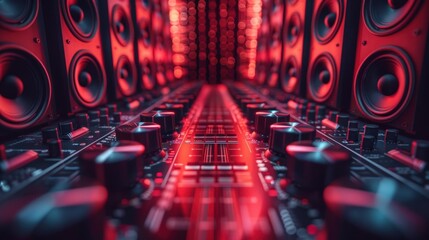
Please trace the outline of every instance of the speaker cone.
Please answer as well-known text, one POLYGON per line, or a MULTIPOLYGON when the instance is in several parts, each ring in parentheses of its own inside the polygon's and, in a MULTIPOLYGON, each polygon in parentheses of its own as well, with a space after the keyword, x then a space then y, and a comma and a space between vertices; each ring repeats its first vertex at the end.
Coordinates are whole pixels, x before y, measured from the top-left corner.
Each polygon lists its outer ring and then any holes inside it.
POLYGON ((150 0, 140 0, 140 4, 145 8, 149 8, 150 6, 150 0))
POLYGON ((129 96, 135 92, 136 87, 137 83, 136 78, 136 71, 133 64, 131 64, 130 60, 125 56, 121 56, 118 60, 116 67, 116 81, 122 94, 126 96, 129 96))
POLYGON ((411 97, 414 84, 414 69, 410 58, 402 49, 395 47, 386 47, 375 52, 368 57, 361 65, 355 80, 354 90, 356 100, 361 111, 370 119, 380 121, 387 121, 397 117, 407 105, 411 97))
POLYGON ((118 41, 121 45, 125 46, 129 43, 133 36, 132 28, 131 25, 131 21, 123 8, 119 5, 115 5, 112 10, 112 18, 111 27, 113 30, 115 36, 118 41))
POLYGON ((26 28, 32 24, 36 18, 38 12, 39 6, 39 0, 4 0, 0 2, 0 25, 8 29, 15 30, 22 30, 26 28))
POLYGON ((365 23, 369 30, 375 34, 380 35, 385 35, 393 33, 400 29, 407 24, 410 19, 412 19, 416 12, 419 8, 419 6, 422 1, 418 0, 389 0, 385 1, 375 0, 364 0, 363 14, 365 23))
POLYGON ((290 46, 294 46, 296 43, 298 39, 302 29, 301 28, 301 21, 300 17, 298 13, 293 13, 291 17, 288 22, 287 29, 287 34, 286 38, 287 42, 290 46))
POLYGON ((282 79, 282 88, 283 88, 285 92, 290 93, 294 91, 295 90, 299 80, 299 66, 295 57, 291 56, 293 57, 288 58, 286 62, 284 72, 285 70, 284 76, 282 79))
POLYGON ((335 62, 332 56, 328 53, 323 53, 317 57, 312 66, 309 75, 308 80, 308 85, 309 91, 314 101, 323 102, 327 100, 330 96, 335 86, 337 81, 336 76, 336 71, 335 62))
POLYGON ((102 68, 100 64, 93 55, 88 52, 84 51, 80 51, 73 57, 70 68, 70 77, 74 94, 80 104, 86 107, 94 107, 100 104, 105 97, 106 87, 106 80, 102 68))
POLYGON ((24 50, 18 48, 3 46, 0 50, 0 124, 9 128, 18 129, 29 127, 41 118, 45 113, 49 105, 51 96, 51 86, 48 74, 44 66, 36 57, 24 50))
POLYGON ((142 40, 145 46, 149 46, 151 43, 151 33, 150 24, 148 21, 144 20, 140 20, 138 26, 139 24, 139 36, 142 40))
POLYGON ((62 7, 65 18, 66 23, 73 34, 79 39, 83 41, 89 41, 94 36, 98 29, 98 18, 99 20, 97 9, 92 0, 62 0, 62 7))
POLYGON ((341 21, 343 13, 343 4, 341 0, 326 0, 328 1, 323 1, 317 10, 313 25, 313 29, 315 37, 319 42, 324 43, 329 42, 335 35, 338 30, 339 26, 341 25, 341 21))
POLYGON ((148 59, 144 59, 141 66, 142 73, 141 80, 144 88, 148 90, 150 90, 154 88, 155 84, 155 79, 154 79, 152 67, 149 60, 148 59))

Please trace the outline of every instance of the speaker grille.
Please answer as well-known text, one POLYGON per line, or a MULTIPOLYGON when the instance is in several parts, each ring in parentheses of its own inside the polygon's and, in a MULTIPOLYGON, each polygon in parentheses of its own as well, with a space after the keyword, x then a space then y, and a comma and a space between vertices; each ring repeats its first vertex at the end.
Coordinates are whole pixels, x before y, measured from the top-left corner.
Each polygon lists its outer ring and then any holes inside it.
POLYGON ((106 80, 102 69, 100 64, 95 57, 88 52, 82 50, 77 53, 73 58, 71 62, 70 71, 70 78, 72 82, 73 93, 80 104, 86 107, 94 107, 100 104, 105 97, 106 87, 106 80))
POLYGON ((397 31, 406 25, 410 19, 412 19, 416 12, 419 8, 421 1, 417 0, 390 0, 386 1, 374 0, 364 0, 363 14, 366 25, 371 32, 378 35, 384 35, 391 34, 397 31))
POLYGON ((98 13, 97 9, 92 0, 62 0, 62 8, 64 17, 67 24, 70 30, 76 37, 82 41, 90 41, 94 36, 98 30, 98 13))
POLYGON ((340 0, 326 0, 328 1, 323 1, 317 10, 314 20, 313 27, 313 33, 318 41, 323 44, 331 41, 337 32, 341 24, 341 20, 343 16, 343 2, 340 0))
POLYGON ((318 102, 323 102, 327 100, 331 95, 337 82, 337 71, 334 59, 329 53, 323 53, 318 56, 312 65, 309 75, 307 80, 310 94, 313 99, 318 102))
POLYGON ((400 114, 407 105, 412 96, 413 88, 415 82, 413 65, 407 53, 401 49, 396 47, 385 47, 373 53, 362 63, 356 76, 354 89, 356 94, 355 98, 361 111, 371 120, 380 121, 387 121, 391 120, 400 114))
POLYGON ((9 128, 15 129, 19 129, 31 126, 44 115, 50 102, 51 94, 51 86, 49 77, 45 68, 41 62, 37 58, 27 51, 17 48, 9 46, 4 46, 0 48, 0 64, 1 68, 0 75, 0 124, 9 128))
POLYGON ((38 11, 39 7, 39 0, 7 0, 5 1, 0 1, 0 26, 12 30, 24 30, 34 22, 37 16, 38 11))
POLYGON ((115 5, 112 10, 112 18, 111 27, 115 36, 118 41, 122 46, 126 46, 130 41, 133 37, 133 31, 131 25, 131 20, 123 8, 119 5, 115 5))

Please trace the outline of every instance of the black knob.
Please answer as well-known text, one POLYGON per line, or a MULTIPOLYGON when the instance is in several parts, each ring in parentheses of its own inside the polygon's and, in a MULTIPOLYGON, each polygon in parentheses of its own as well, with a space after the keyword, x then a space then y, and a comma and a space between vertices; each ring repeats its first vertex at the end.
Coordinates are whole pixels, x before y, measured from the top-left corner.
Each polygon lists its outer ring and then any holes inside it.
POLYGON ((143 122, 153 122, 159 124, 161 127, 161 133, 164 138, 167 137, 171 136, 175 131, 176 124, 175 123, 175 114, 174 112, 164 111, 151 111, 153 112, 146 113, 142 113, 140 116, 140 121, 143 122))
POLYGON ((354 128, 358 129, 359 128, 358 123, 356 120, 349 120, 348 123, 348 128, 354 128))
POLYGON ((365 185, 350 181, 337 181, 326 187, 323 195, 326 208, 325 235, 326 239, 334 240, 347 239, 356 240, 365 239, 377 239, 381 240, 402 239, 429 239, 429 232, 427 226, 429 213, 427 208, 420 206, 425 206, 427 201, 410 188, 398 183, 391 179, 381 178, 377 181, 366 181, 365 185))
POLYGON ((300 142, 295 142, 286 146, 286 152, 288 157, 286 162, 288 175, 295 185, 304 189, 322 189, 334 180, 348 176, 351 157, 349 153, 340 147, 332 145, 326 142, 321 142, 304 141, 300 142))
POLYGON ((348 128, 347 130, 347 134, 346 138, 348 142, 349 141, 358 142, 359 140, 359 130, 356 128, 348 128))
POLYGON ((258 136, 264 139, 268 139, 270 131, 270 126, 275 123, 280 122, 289 122, 291 116, 287 113, 275 112, 256 112, 255 117, 255 132, 260 135, 258 136))
POLYGON ((90 120, 98 120, 100 116, 100 112, 96 110, 92 110, 88 112, 88 113, 90 120))
POLYGON ((361 150, 368 151, 372 151, 374 148, 375 140, 374 136, 370 135, 364 135, 366 134, 362 135, 361 144, 360 146, 361 150))
POLYGON ((42 139, 43 143, 48 143, 46 142, 50 139, 59 139, 58 127, 46 127, 42 129, 42 139))
POLYGON ((265 103, 265 102, 259 99, 255 99, 245 98, 240 100, 240 107, 245 113, 246 107, 246 105, 249 104, 260 104, 265 103))
POLYGON ((47 143, 48 145, 48 149, 49 157, 54 158, 62 158, 63 155, 62 150, 62 141, 59 139, 49 139, 47 143))
POLYGON ((247 104, 246 107, 246 115, 248 119, 249 122, 254 122, 255 120, 255 116, 256 112, 262 111, 260 112, 267 111, 276 111, 276 108, 268 105, 264 103, 259 103, 261 104, 247 104))
POLYGON ((100 116, 100 126, 109 126, 110 124, 110 122, 109 115, 105 114, 101 115, 100 116))
POLYGON ((270 130, 269 143, 269 147, 270 151, 282 155, 286 154, 285 147, 291 143, 297 141, 310 140, 314 140, 316 132, 315 128, 309 125, 296 122, 280 122, 271 125, 270 130))
POLYGON ((377 125, 371 124, 368 124, 364 125, 364 135, 368 135, 373 136, 376 141, 378 137, 378 133, 379 127, 377 125))
POLYGON ((316 121, 316 111, 313 109, 308 109, 306 114, 306 118, 307 122, 312 122, 316 121))
POLYGON ((414 158, 421 159, 419 160, 429 161, 429 141, 425 140, 415 140, 412 142, 411 149, 411 156, 414 158))
POLYGON ((114 112, 113 115, 113 121, 117 123, 120 123, 121 122, 121 118, 122 114, 121 112, 114 112))
POLYGON ((100 116, 103 115, 109 115, 109 109, 106 107, 101 108, 99 109, 100 115, 100 116))
POLYGON ((176 124, 180 124, 181 121, 184 115, 183 107, 185 107, 181 104, 171 104, 167 103, 162 105, 155 109, 157 110, 174 112, 175 114, 175 120, 176 124))
POLYGON ((348 126, 349 116, 346 114, 338 114, 336 117, 336 123, 340 125, 340 126, 344 128, 348 126))
POLYGON ((88 127, 89 119, 89 118, 88 114, 84 113, 79 113, 77 114, 76 115, 76 120, 77 128, 88 127))
POLYGON ((62 136, 67 134, 73 131, 74 130, 73 127, 73 122, 69 121, 64 121, 66 122, 61 122, 59 123, 60 135, 62 136))
POLYGON ((386 128, 385 133, 384 139, 385 143, 397 143, 399 132, 397 129, 387 129, 386 128))
POLYGON ((316 110, 316 104, 311 102, 310 101, 307 105, 307 109, 308 109, 311 110, 309 109, 316 110))
POLYGON ((184 113, 187 113, 189 111, 190 107, 191 106, 190 101, 189 99, 178 98, 176 99, 172 99, 165 102, 165 103, 172 104, 182 104, 184 108, 183 109, 184 113))
POLYGON ((158 124, 151 122, 140 122, 138 123, 128 123, 120 126, 116 128, 115 133, 116 131, 116 138, 119 140, 131 140, 139 142, 145 146, 145 154, 150 155, 157 154, 162 149, 162 145, 161 126, 158 124))
POLYGON ((109 104, 107 105, 108 111, 110 116, 113 116, 114 113, 117 112, 117 104, 109 104))
POLYGON ((316 112, 318 119, 324 119, 326 115, 326 107, 322 105, 317 105, 316 108, 316 112))
POLYGON ((329 111, 329 120, 332 120, 330 121, 336 122, 337 115, 340 113, 337 111, 329 111))
POLYGON ((140 143, 132 141, 117 141, 112 146, 90 147, 79 154, 79 163, 81 176, 98 180, 101 183, 113 194, 125 192, 133 187, 140 178, 142 173, 143 155, 145 151, 145 147, 140 143))

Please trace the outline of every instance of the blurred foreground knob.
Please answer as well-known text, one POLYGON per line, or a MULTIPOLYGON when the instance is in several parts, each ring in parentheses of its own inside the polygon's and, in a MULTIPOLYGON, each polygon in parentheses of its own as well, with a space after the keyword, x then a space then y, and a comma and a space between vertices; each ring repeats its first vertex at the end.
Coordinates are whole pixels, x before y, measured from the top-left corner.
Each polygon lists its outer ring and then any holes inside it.
POLYGON ((165 103, 156 108, 156 110, 166 111, 175 113, 175 120, 176 124, 179 124, 181 121, 184 115, 184 108, 183 104, 173 104, 165 103))
POLYGON ((256 112, 255 117, 255 132, 263 139, 268 139, 270 131, 270 126, 275 123, 280 122, 289 122, 291 116, 287 113, 275 112, 270 112, 262 111, 260 112, 256 112))
POLYGON ((153 112, 143 113, 140 116, 140 121, 143 122, 153 122, 159 124, 161 127, 161 133, 164 138, 167 138, 172 136, 172 135, 175 131, 176 124, 175 123, 175 114, 174 112, 162 111, 151 111, 153 112))
POLYGON ((271 125, 270 129, 269 146, 270 151, 281 155, 285 155, 285 147, 291 143, 297 141, 310 140, 314 140, 316 132, 315 128, 309 125, 296 122, 280 122, 271 125))
POLYGON ((115 131, 117 140, 130 140, 139 142, 145 146, 145 155, 151 155, 156 154, 162 150, 162 144, 161 129, 160 125, 152 122, 140 122, 136 123, 128 123, 117 127, 115 131))

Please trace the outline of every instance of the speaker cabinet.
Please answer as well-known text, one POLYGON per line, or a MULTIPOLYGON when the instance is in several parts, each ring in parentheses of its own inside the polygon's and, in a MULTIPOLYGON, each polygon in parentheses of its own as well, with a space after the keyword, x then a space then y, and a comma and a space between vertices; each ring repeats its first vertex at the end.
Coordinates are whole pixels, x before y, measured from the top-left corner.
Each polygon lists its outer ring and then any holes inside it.
POLYGON ((305 89, 305 79, 307 71, 308 55, 311 21, 311 17, 313 1, 297 0, 286 0, 284 27, 283 54, 282 65, 280 73, 280 79, 282 88, 285 92, 303 96, 305 89))
POLYGON ((93 108, 105 103, 107 99, 106 94, 106 78, 102 50, 100 31, 100 22, 98 8, 94 0, 64 0, 54 1, 44 0, 43 5, 46 15, 46 23, 48 35, 48 40, 51 59, 55 81, 57 98, 61 104, 61 109, 64 113, 71 114, 78 111, 89 108, 93 108))
POLYGON ((256 51, 255 81, 257 85, 265 85, 268 74, 268 62, 271 60, 268 58, 269 44, 269 40, 270 28, 269 15, 271 4, 271 0, 262 0, 261 19, 261 24, 258 30, 257 46, 256 51))
POLYGON ((152 25, 152 34, 154 41, 154 60, 156 68, 156 74, 155 75, 158 86, 164 86, 167 82, 166 78, 166 74, 165 63, 167 57, 166 55, 165 40, 163 35, 164 21, 162 13, 161 5, 161 1, 154 1, 151 21, 152 25))
POLYGON ((362 2, 361 13, 356 51, 357 51, 354 70, 353 91, 350 111, 356 115, 376 122, 385 123, 410 133, 427 134, 428 130, 427 126, 428 112, 428 68, 429 64, 428 59, 429 2, 420 0, 406 1, 384 1, 366 0, 362 2))
POLYGON ((51 71, 47 51, 46 36, 44 25, 43 13, 38 0, 28 0, 24 1, 6 1, 1 3, 0 14, 0 136, 5 136, 9 130, 14 132, 38 125, 54 118, 54 105, 52 99, 53 88, 51 82, 51 71))
POLYGON ((268 74, 266 82, 269 87, 278 87, 279 83, 279 73, 282 57, 282 44, 284 12, 285 6, 283 1, 279 0, 272 0, 271 3, 269 16, 270 30, 270 35, 268 56, 269 62, 268 70, 268 74))
POLYGON ((106 38, 103 43, 104 56, 108 81, 108 94, 114 99, 119 99, 125 96, 129 96, 135 93, 137 89, 137 68, 135 64, 134 43, 134 25, 132 21, 130 0, 101 0, 99 2, 101 13, 100 13, 102 21, 105 23, 101 25, 101 33, 106 38))
POLYGON ((353 76, 353 68, 355 53, 356 37, 359 13, 356 9, 360 7, 359 1, 355 0, 315 0, 312 18, 309 59, 309 65, 306 80, 306 96, 313 101, 324 104, 333 108, 342 109, 347 108, 349 104, 349 100, 351 84, 350 80, 353 76))
POLYGON ((156 85, 155 72, 155 66, 153 56, 153 49, 152 28, 151 24, 152 6, 152 2, 148 0, 133 0, 132 9, 134 25, 136 30, 135 39, 135 57, 137 61, 138 78, 140 86, 145 90, 149 90, 153 89, 156 85))

